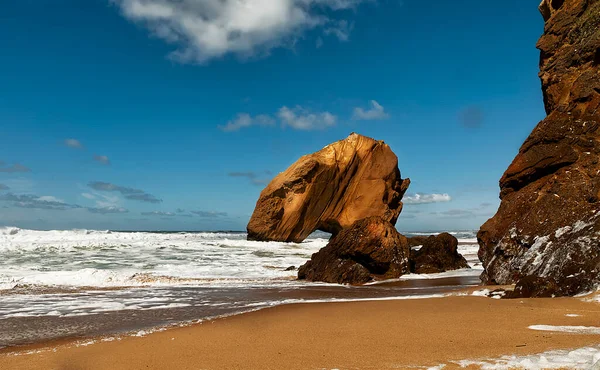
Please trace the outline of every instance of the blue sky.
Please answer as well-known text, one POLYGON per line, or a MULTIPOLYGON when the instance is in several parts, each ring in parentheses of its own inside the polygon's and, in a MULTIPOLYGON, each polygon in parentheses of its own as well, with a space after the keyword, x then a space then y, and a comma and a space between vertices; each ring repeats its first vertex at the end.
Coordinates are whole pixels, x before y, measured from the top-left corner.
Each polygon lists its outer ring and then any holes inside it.
POLYGON ((544 28, 535 0, 509 0, 501 3, 477 1, 359 0, 203 0, 24 0, 3 4, 0 19, 0 135, 0 225, 47 229, 70 228, 192 230, 243 230, 265 182, 299 158, 355 131, 387 142, 397 154, 402 175, 413 180, 404 210, 396 227, 401 230, 477 229, 498 207, 498 180, 533 127, 544 117, 538 70, 539 53, 534 47, 544 28))

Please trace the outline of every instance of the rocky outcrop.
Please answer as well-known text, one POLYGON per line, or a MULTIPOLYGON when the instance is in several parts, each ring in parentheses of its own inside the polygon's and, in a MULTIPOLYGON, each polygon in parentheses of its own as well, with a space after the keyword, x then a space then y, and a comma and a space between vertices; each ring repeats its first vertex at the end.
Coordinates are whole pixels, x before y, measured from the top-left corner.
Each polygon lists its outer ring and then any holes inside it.
POLYGON ((397 278, 408 273, 436 273, 470 267, 467 262, 457 251, 458 240, 447 232, 436 236, 407 238, 399 233, 391 223, 378 217, 370 217, 356 222, 350 227, 343 230, 337 235, 331 239, 328 245, 313 255, 311 260, 298 269, 298 279, 344 284, 362 284, 375 280, 381 280, 397 278), (421 247, 417 250, 410 250, 410 244, 421 247))
POLYGON ((385 279, 396 278, 409 272, 409 249, 407 239, 396 231, 395 227, 389 222, 379 217, 370 217, 356 222, 350 227, 343 230, 331 239, 328 245, 312 256, 311 260, 299 268, 298 278, 313 281, 318 281, 343 284, 363 284, 375 279, 385 279))
POLYGON ((430 236, 414 236, 409 238, 408 237, 408 241, 409 247, 413 248, 414 247, 418 247, 423 246, 423 245, 429 237, 430 236))
POLYGON ((458 253, 458 240, 452 235, 447 233, 443 233, 435 236, 430 236, 426 238, 418 236, 413 238, 409 238, 409 245, 422 245, 419 249, 411 249, 410 256, 410 260, 411 272, 419 274, 437 273, 465 268, 470 268, 466 260, 462 255, 458 253))
POLYGON ((394 225, 403 207, 401 200, 410 183, 410 179, 401 179, 397 157, 383 141, 379 141, 353 133, 347 138, 327 146, 320 151, 301 158, 284 172, 275 177, 261 193, 247 228, 249 240, 300 242, 314 231, 319 230, 335 234, 359 220, 367 217, 378 216, 394 225))
POLYGON ((479 256, 485 269, 482 277, 483 283, 517 284, 516 294, 523 296, 550 296, 571 295, 592 289, 600 283, 600 6, 600 0, 546 0, 539 6, 545 20, 545 31, 537 45, 541 52, 540 73, 547 117, 537 125, 500 181, 501 205, 496 215, 484 224, 478 234, 479 256))

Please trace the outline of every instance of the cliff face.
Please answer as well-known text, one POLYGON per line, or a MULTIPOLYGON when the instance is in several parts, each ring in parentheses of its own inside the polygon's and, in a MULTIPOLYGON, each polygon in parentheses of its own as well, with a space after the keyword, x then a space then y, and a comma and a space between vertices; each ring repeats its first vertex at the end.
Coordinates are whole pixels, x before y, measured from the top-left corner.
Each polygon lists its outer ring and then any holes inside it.
MULTIPOLYGON (((551 295, 572 295, 591 288, 600 282, 600 19, 600 0, 544 0, 539 8, 545 20, 545 30, 537 45, 540 52, 540 76, 547 116, 531 133, 500 181, 501 205, 496 215, 484 224, 478 234, 479 256, 485 269, 482 278, 484 283, 512 284, 521 281, 535 281, 541 286, 544 281, 553 287, 551 295)), ((537 295, 534 287, 528 294, 537 295)))
POLYGON ((336 234, 344 228, 351 226, 355 221, 376 215, 394 225, 403 207, 401 200, 409 185, 411 180, 401 178, 397 158, 386 143, 353 133, 347 138, 327 146, 320 151, 301 158, 284 172, 275 177, 267 187, 262 191, 253 214, 247 227, 248 238, 252 240, 298 242, 302 241, 316 229, 336 234))

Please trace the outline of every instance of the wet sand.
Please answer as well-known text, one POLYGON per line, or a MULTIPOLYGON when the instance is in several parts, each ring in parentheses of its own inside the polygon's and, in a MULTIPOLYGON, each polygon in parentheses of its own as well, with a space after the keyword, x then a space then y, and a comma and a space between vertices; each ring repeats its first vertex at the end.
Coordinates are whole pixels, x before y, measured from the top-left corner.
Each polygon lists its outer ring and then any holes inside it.
MULTIPOLYGON (((509 300, 459 296, 428 299, 334 303, 292 304, 151 334, 145 337, 125 337, 119 340, 78 347, 71 343, 48 343, 42 347, 50 349, 39 353, 25 354, 31 347, 20 348, 21 354, 17 356, 10 353, 15 348, 0 351, 0 369, 249 369, 315 369, 332 368, 349 369, 356 368, 365 369, 408 368, 412 366, 433 366, 455 360, 490 358, 512 354, 522 355, 542 352, 553 349, 566 349, 600 344, 600 335, 586 335, 535 331, 527 328, 531 325, 561 325, 598 326, 600 322, 600 304, 586 302, 576 298, 509 300), (566 317, 565 314, 578 314, 578 317, 566 317)), ((458 366, 449 364, 450 369, 458 366)))
MULTIPOLYGON (((231 315, 285 302, 292 302, 332 300, 349 300, 420 295, 434 295, 447 294, 478 285, 479 277, 473 275, 434 279, 422 279, 390 282, 368 286, 311 285, 284 287, 226 288, 194 287, 170 287, 149 289, 106 289, 90 291, 63 291, 56 289, 26 300, 19 300, 19 294, 28 294, 27 290, 0 294, 0 307, 17 314, 11 317, 0 318, 0 347, 31 344, 66 338, 85 338, 116 334, 195 322, 201 319, 231 315), (46 306, 56 307, 57 302, 67 302, 66 306, 85 306, 75 315, 49 315, 46 306), (156 299, 168 298, 177 303, 185 303, 184 307, 155 307, 167 304, 153 301, 149 297, 156 299), (103 303, 118 306, 116 311, 96 311, 103 303), (137 309, 123 309, 119 303, 136 300, 137 309), (139 309, 146 304, 153 304, 152 309, 139 309)), ((72 313, 74 309, 64 309, 63 312, 72 313)))

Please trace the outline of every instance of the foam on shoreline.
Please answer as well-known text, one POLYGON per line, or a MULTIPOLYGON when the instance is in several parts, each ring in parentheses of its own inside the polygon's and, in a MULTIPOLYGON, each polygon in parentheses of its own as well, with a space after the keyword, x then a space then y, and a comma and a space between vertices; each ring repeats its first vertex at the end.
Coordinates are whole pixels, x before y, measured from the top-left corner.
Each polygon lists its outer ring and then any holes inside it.
POLYGON ((501 357, 496 359, 476 360, 465 360, 453 362, 462 367, 477 366, 483 370, 495 370, 518 369, 534 370, 559 369, 587 370, 600 368, 600 347, 584 347, 579 349, 567 350, 559 350, 549 351, 537 354, 521 356, 510 355, 501 357))

